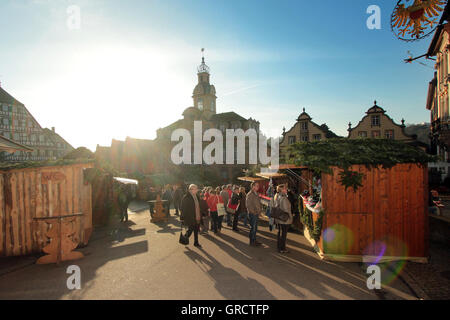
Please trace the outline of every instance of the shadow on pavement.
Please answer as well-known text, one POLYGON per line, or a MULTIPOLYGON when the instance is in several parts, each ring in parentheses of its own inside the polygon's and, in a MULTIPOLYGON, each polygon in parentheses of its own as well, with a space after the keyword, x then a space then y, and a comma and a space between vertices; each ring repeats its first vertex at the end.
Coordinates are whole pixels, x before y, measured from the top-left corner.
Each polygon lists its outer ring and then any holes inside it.
MULTIPOLYGON (((284 289, 293 295, 299 298, 304 298, 304 293, 297 288, 309 291, 321 299, 337 299, 336 292, 342 294, 342 298, 359 299, 376 299, 376 297, 363 288, 365 287, 365 280, 342 270, 338 269, 336 264, 325 262, 315 257, 309 256, 293 248, 298 247, 298 242, 291 241, 290 253, 285 255, 279 254, 276 250, 277 246, 276 239, 259 237, 257 239, 267 246, 258 248, 250 247, 247 242, 243 242, 222 232, 218 237, 209 236, 205 236, 211 241, 215 243, 231 257, 263 276, 269 278, 278 284, 284 289), (332 289, 335 293, 331 294, 332 289)), ((233 299, 233 296, 224 296, 233 299)), ((241 231, 241 234, 248 235, 241 231)), ((313 249, 308 248, 309 252, 313 249)))
POLYGON ((245 299, 271 300, 276 299, 267 289, 256 280, 251 278, 244 278, 236 271, 223 265, 206 251, 205 250, 201 250, 203 254, 208 258, 206 260, 203 256, 187 247, 186 246, 187 251, 185 253, 195 264, 203 264, 209 266, 209 270, 205 271, 215 282, 215 287, 220 294, 226 299, 232 299, 236 300, 245 299), (239 288, 235 287, 236 279, 240 284, 239 288), (233 282, 228 280, 233 279, 233 282))
MULTIPOLYGON (((81 275, 83 286, 83 292, 86 292, 95 282, 96 273, 98 269, 110 261, 148 252, 148 244, 147 240, 132 243, 124 245, 118 245, 126 239, 138 236, 145 234, 145 229, 132 230, 129 226, 135 223, 130 222, 119 224, 111 228, 106 228, 101 231, 107 233, 102 236, 97 235, 96 240, 89 243, 85 248, 76 250, 84 253, 85 258, 74 261, 66 261, 59 264, 38 265, 34 264, 30 264, 20 269, 0 275, 0 299, 46 299, 50 300, 59 299, 66 295, 74 292, 67 288, 67 280, 70 275, 66 273, 67 267, 71 265, 78 265, 82 271, 81 275)), ((82 292, 75 294, 75 298, 83 298, 82 292)))

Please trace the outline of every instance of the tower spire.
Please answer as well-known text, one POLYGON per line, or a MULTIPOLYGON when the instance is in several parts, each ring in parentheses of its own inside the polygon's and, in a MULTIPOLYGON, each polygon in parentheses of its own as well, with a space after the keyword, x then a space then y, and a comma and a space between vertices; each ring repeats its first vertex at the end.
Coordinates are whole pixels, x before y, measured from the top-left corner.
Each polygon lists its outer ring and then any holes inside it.
POLYGON ((204 53, 205 49, 203 48, 201 48, 202 57, 202 61, 201 65, 197 68, 198 73, 208 73, 209 75, 209 67, 206 65, 204 57, 204 53))

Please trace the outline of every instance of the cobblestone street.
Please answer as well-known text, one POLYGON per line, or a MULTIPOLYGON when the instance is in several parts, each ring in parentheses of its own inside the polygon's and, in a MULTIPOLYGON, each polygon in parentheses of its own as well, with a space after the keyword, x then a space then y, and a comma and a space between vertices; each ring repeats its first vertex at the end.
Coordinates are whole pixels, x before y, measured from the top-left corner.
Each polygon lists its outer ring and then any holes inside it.
POLYGON ((439 243, 430 243, 430 251, 431 257, 428 264, 415 263, 409 262, 406 266, 404 272, 408 274, 416 283, 425 295, 425 298, 436 300, 446 300, 450 299, 450 249, 444 245, 439 243))

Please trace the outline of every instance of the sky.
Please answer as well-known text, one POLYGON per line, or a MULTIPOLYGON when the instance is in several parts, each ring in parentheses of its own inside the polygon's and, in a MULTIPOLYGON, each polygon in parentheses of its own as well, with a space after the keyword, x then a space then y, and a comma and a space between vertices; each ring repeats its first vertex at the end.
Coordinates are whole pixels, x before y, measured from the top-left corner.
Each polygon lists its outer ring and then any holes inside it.
POLYGON ((112 139, 124 140, 127 136, 135 138, 154 139, 158 128, 164 127, 181 118, 183 110, 192 105, 192 92, 197 82, 196 68, 201 63, 201 48, 205 48, 205 60, 211 71, 211 81, 217 92, 217 112, 233 111, 247 118, 260 120, 261 130, 268 136, 279 137, 284 126, 289 131, 304 107, 317 124, 326 123, 336 134, 347 136, 348 121, 356 125, 376 100, 398 124, 404 118, 407 124, 429 122, 430 115, 425 106, 428 83, 433 77, 433 61, 421 59, 421 63, 406 64, 402 61, 410 55, 417 56, 425 54, 432 37, 417 42, 407 43, 396 38, 390 28, 390 16, 397 1, 331 0, 313 1, 221 0, 0 0, 0 80, 3 88, 25 105, 43 127, 55 127, 57 132, 75 147, 85 146, 94 151, 97 145, 109 146, 112 139), (381 29, 368 30, 366 22, 370 15, 366 10, 372 4, 381 8, 381 29), (74 5, 80 9, 80 29, 69 28, 72 14, 69 8, 74 5))

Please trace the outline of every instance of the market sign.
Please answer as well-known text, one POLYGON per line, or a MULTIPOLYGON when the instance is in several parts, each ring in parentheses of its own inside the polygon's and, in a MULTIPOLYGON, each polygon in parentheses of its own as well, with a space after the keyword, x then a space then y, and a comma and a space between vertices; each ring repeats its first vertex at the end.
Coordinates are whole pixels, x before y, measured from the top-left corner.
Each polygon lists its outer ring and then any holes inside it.
POLYGON ((391 16, 391 28, 396 37, 404 41, 416 41, 425 38, 434 32, 438 24, 438 19, 447 2, 446 0, 399 0, 391 16))

